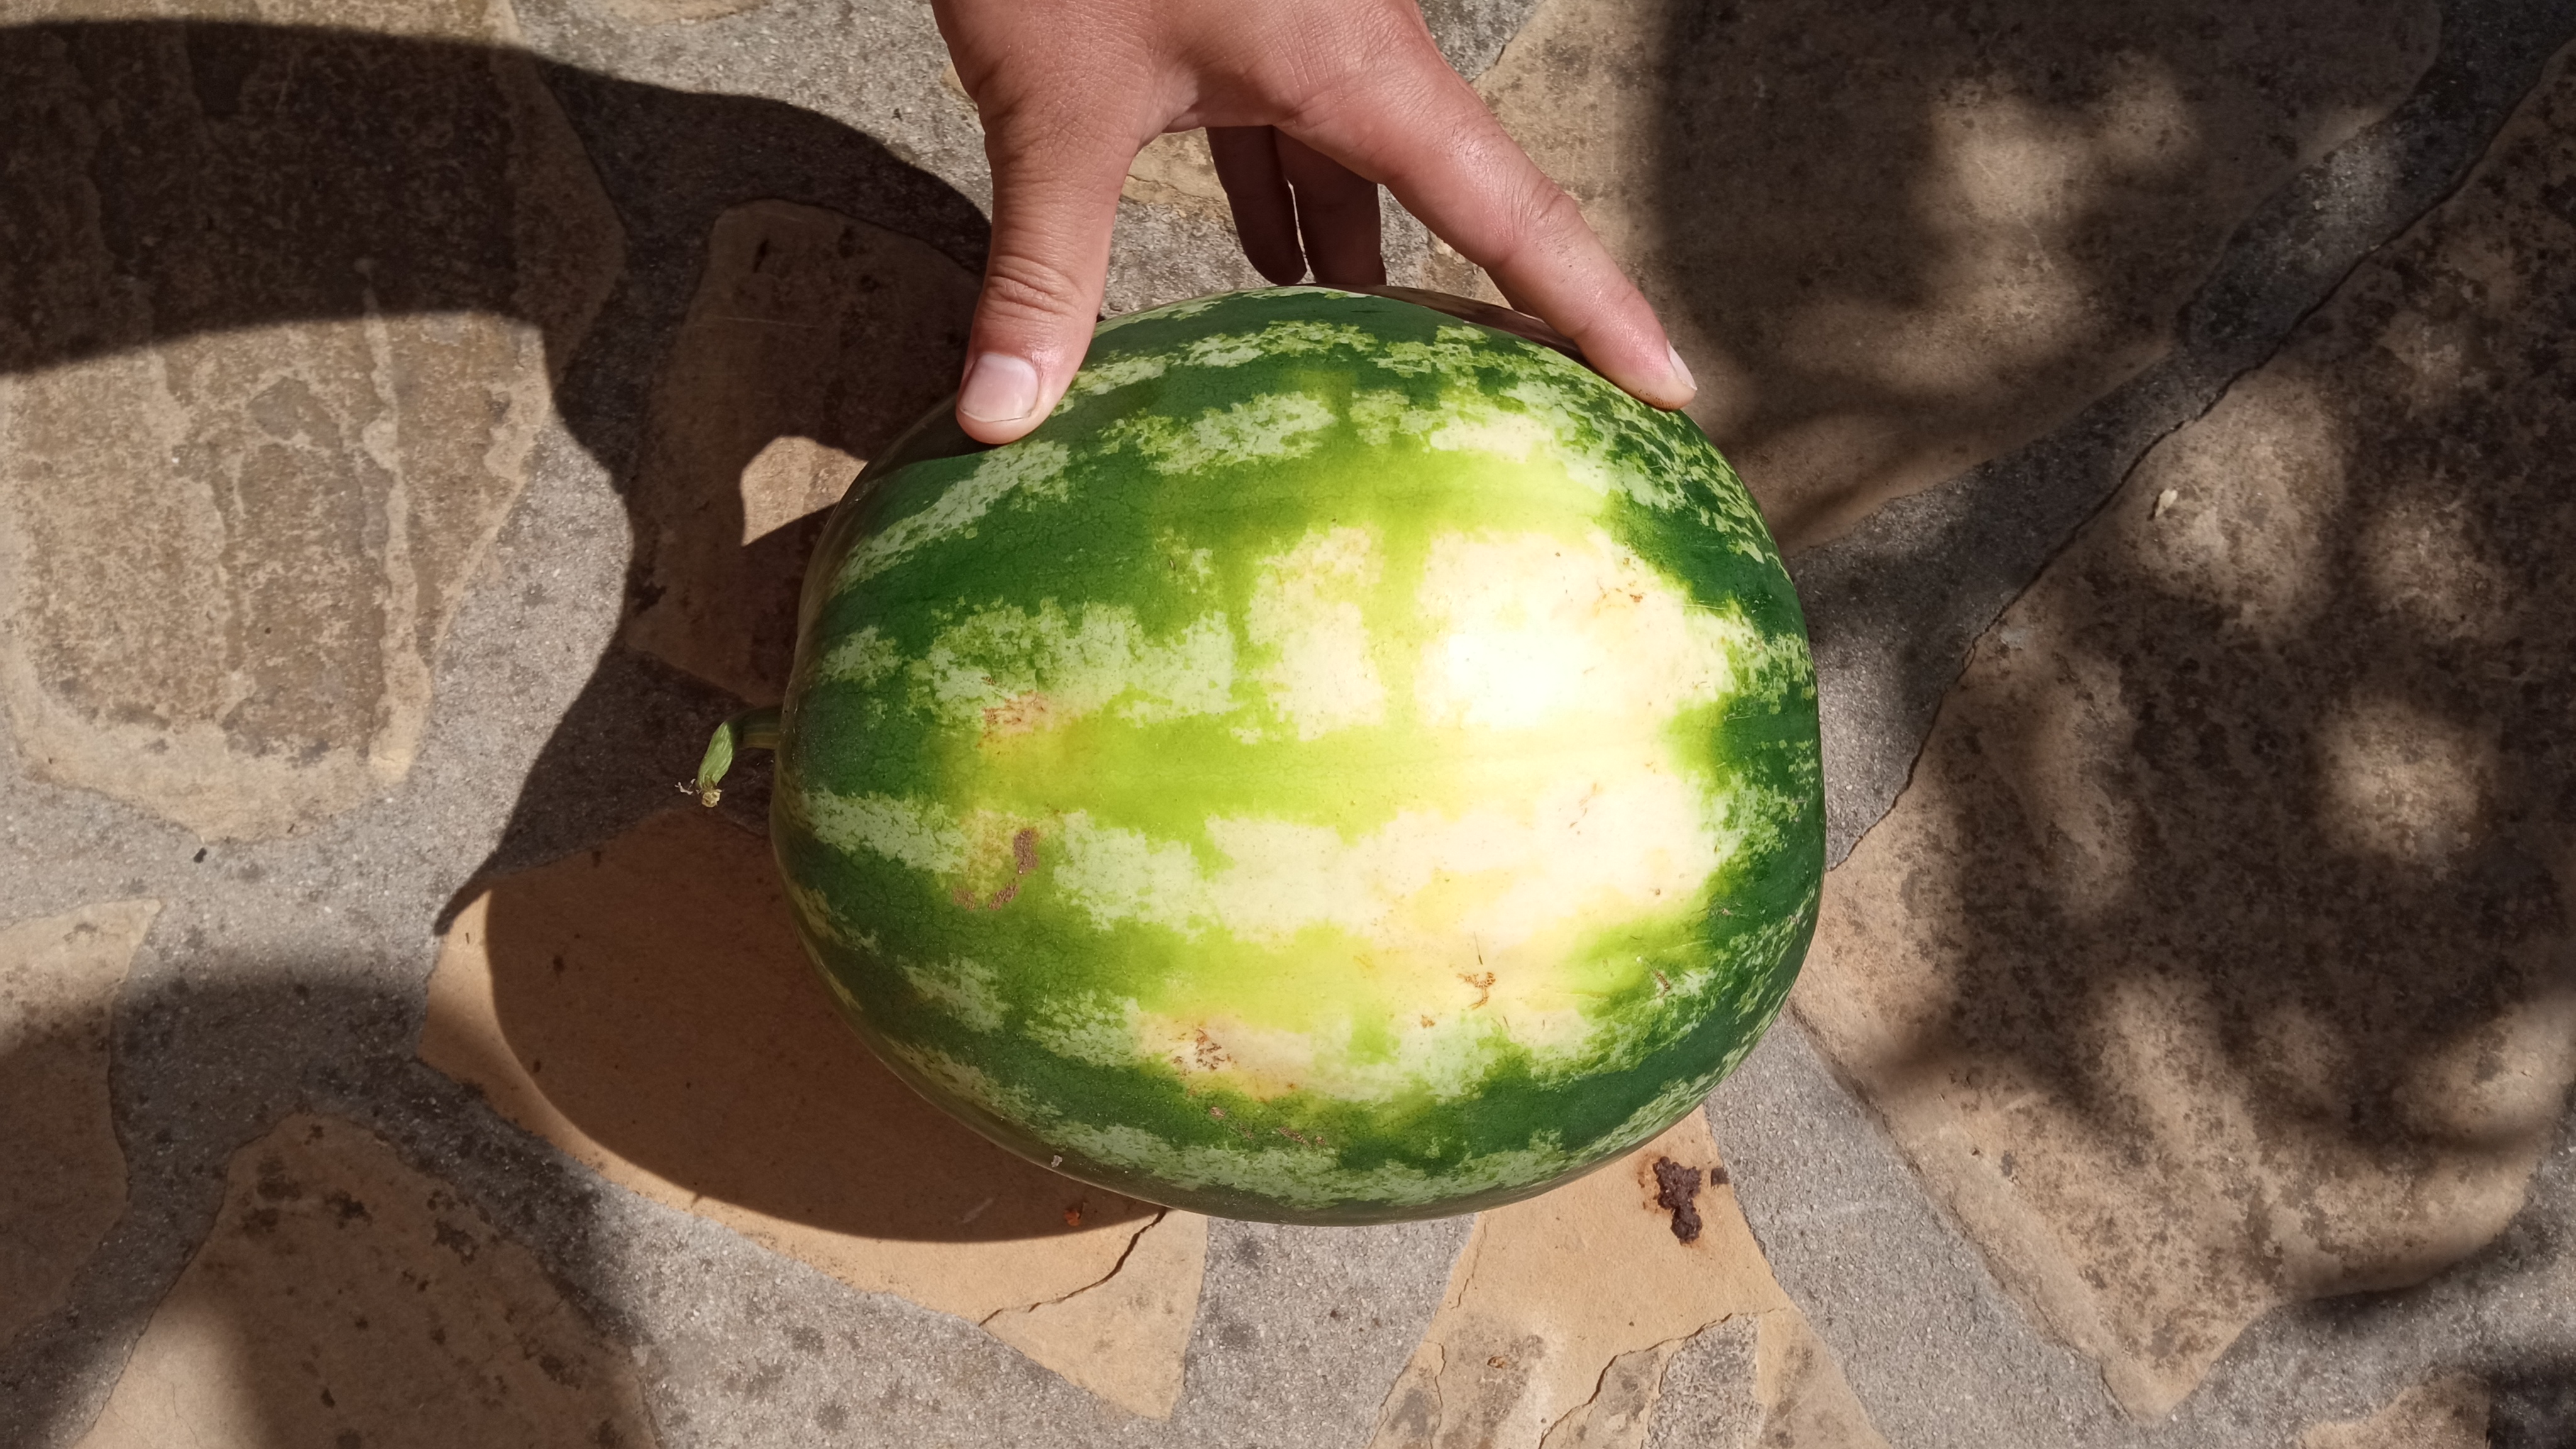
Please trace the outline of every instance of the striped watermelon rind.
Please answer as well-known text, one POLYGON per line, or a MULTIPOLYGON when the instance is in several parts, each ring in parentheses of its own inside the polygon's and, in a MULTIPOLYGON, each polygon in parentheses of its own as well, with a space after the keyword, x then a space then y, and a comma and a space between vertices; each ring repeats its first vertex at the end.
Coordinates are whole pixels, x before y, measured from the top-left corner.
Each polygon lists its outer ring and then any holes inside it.
POLYGON ((830 521, 810 569, 780 737, 772 835, 802 936, 846 1015, 895 1072, 1001 1145, 1130 1197, 1245 1219, 1354 1223, 1450 1214, 1527 1197, 1657 1135, 1735 1066, 1778 1012, 1815 926, 1824 826, 1814 676, 1795 594, 1743 485, 1689 420, 1644 406, 1549 348, 1386 297, 1287 287, 1197 300, 1107 323, 1057 412, 1021 442, 984 450, 939 413, 872 464, 830 521))

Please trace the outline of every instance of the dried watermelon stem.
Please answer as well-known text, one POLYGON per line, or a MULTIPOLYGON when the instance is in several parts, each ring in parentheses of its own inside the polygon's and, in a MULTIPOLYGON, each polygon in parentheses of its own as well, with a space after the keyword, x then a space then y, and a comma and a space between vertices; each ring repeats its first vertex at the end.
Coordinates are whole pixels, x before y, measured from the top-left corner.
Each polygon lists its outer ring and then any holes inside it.
POLYGON ((703 806, 715 807, 721 800, 720 783, 730 769, 739 749, 775 750, 780 739, 780 715, 777 707, 748 710, 725 720, 713 734, 697 774, 696 787, 703 806))

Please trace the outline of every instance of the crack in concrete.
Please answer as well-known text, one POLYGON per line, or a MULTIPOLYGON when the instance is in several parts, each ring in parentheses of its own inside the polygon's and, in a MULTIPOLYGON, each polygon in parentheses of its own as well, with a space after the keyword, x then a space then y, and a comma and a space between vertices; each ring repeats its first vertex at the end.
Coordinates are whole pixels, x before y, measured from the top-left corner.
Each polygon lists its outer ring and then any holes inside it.
POLYGON ((1825 720, 1829 863, 1838 865, 1904 789, 1934 714, 1993 621, 2095 516, 2157 443, 2211 410, 2238 378, 2264 364, 2370 255, 2411 229, 2458 190, 2505 122, 2537 86, 2543 65, 2576 27, 2576 7, 2563 0, 2458 0, 2445 7, 2441 49, 2405 103, 2295 176, 2242 224, 2179 319, 2172 351, 2044 437, 1877 511, 1850 532, 1788 560, 1810 625, 1825 720))
POLYGON ((1006 1314, 1030 1312, 1040 1308, 1061 1305, 1107 1284, 1122 1271, 1146 1233, 1164 1221, 1170 1210, 1161 1209, 1144 1221, 1128 1239, 1114 1263, 1098 1278, 1055 1297, 999 1308, 977 1320, 978 1326, 988 1326, 1006 1314))
POLYGON ((1550 1422, 1540 1439, 1540 1449, 1556 1449, 1560 1434, 1572 1433, 1577 1420, 1589 1414, 1601 1401, 1602 1394, 1609 1388, 1611 1375, 1622 1361, 1650 1354, 1661 1359, 1636 1411, 1639 1430, 1650 1424, 1654 1407, 1660 1402, 1662 1381, 1672 1357, 1678 1354, 1683 1346, 1702 1334, 1741 1318, 1756 1325, 1757 1330, 1764 1319, 1784 1310, 1771 1309, 1723 1315, 1686 1333, 1615 1356, 1602 1364, 1591 1395, 1550 1422))

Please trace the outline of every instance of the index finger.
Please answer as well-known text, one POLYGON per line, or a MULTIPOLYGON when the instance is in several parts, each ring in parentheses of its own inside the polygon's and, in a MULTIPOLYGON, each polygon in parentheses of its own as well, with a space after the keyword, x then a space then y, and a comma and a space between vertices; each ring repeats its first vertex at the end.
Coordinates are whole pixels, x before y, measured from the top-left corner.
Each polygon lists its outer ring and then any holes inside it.
POLYGON ((1474 91, 1430 47, 1426 35, 1421 52, 1358 74, 1351 86, 1319 96, 1278 127, 1358 173, 1387 185, 1401 203, 1457 251, 1486 270, 1515 306, 1543 318, 1574 341, 1597 370, 1631 393, 1659 407, 1678 408, 1690 402, 1696 386, 1653 312, 1564 191, 1548 179, 1501 127, 1474 91))

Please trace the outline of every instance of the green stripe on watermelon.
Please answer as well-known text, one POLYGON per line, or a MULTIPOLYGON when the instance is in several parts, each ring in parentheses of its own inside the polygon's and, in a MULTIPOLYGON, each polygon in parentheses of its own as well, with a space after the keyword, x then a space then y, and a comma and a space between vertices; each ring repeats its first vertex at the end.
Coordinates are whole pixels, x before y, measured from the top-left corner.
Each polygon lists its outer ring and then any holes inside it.
POLYGON ((1795 595, 1743 486, 1689 421, 1645 407, 1550 349, 1392 299, 1297 287, 1190 302, 1105 326, 1063 406, 1024 441, 983 451, 934 418, 871 468, 832 520, 809 575, 796 669, 783 711, 773 836, 805 939, 849 1017, 899 1074, 1011 1149, 1121 1193, 1227 1216, 1354 1223, 1458 1212, 1530 1195, 1653 1136, 1703 1097, 1775 1017, 1812 933, 1823 852, 1814 681, 1795 595))

